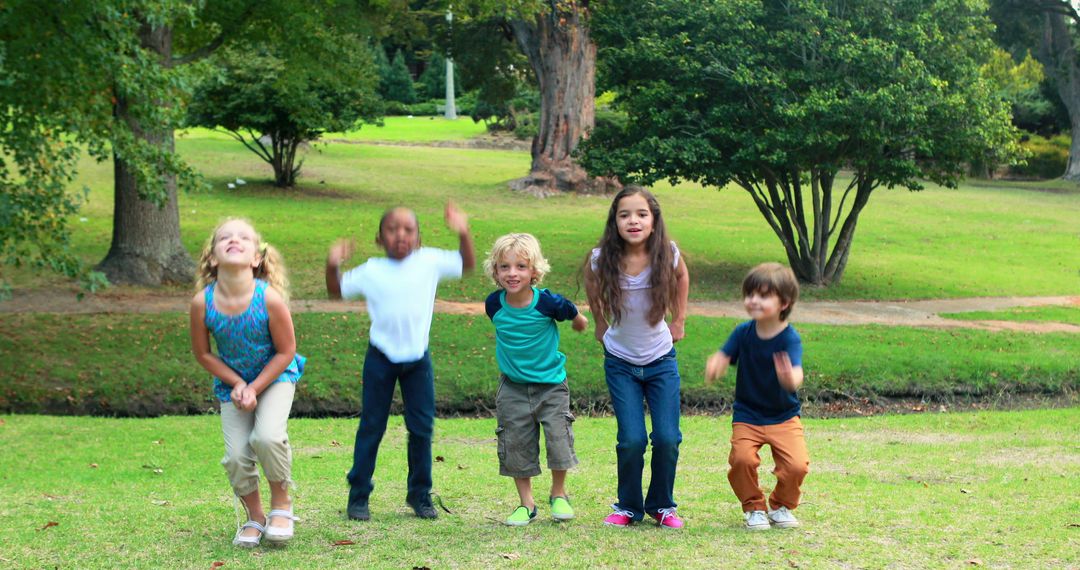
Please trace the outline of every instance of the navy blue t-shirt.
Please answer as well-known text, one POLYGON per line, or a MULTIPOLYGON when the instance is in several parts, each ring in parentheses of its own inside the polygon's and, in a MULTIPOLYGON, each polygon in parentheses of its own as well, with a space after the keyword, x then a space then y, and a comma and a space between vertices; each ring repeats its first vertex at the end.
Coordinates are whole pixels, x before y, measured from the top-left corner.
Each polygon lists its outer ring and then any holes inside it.
POLYGON ((789 392, 780 386, 772 354, 786 351, 793 366, 802 366, 802 349, 800 336, 790 324, 773 338, 765 340, 758 337, 754 320, 738 324, 721 350, 730 358, 731 364, 737 364, 736 389, 733 418, 733 422, 747 423, 753 425, 772 425, 782 423, 801 414, 801 405, 796 393, 789 392))

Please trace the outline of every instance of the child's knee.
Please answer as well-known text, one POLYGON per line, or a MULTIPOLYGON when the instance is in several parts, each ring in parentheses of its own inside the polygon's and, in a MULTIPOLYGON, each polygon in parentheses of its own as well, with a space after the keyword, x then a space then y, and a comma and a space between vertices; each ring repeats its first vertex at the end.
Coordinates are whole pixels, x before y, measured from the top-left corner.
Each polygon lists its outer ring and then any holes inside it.
POLYGON ((800 483, 806 476, 809 472, 809 462, 795 462, 793 463, 778 464, 776 468, 776 475, 778 479, 800 483))
POLYGON ((752 470, 756 470, 760 464, 760 457, 753 450, 747 449, 741 449, 733 448, 729 456, 729 465, 733 471, 752 470))
POLYGON ((267 433, 256 430, 251 435, 249 439, 249 444, 256 452, 260 456, 270 453, 274 454, 285 453, 289 451, 288 435, 275 434, 267 433))

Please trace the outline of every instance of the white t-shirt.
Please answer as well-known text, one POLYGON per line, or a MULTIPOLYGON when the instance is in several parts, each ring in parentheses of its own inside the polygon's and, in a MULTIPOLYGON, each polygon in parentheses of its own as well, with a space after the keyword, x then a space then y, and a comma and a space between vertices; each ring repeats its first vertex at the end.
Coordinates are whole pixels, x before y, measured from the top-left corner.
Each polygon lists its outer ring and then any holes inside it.
POLYGON ((427 349, 437 286, 440 280, 462 277, 463 262, 460 252, 422 247, 401 260, 386 258, 372 258, 342 275, 341 294, 346 300, 362 296, 367 300, 367 309, 372 321, 368 340, 392 362, 401 363, 419 360, 427 349))
MULTIPOLYGON (((622 318, 617 325, 611 323, 605 334, 603 340, 604 347, 611 354, 634 365, 641 366, 648 364, 668 354, 674 345, 669 327, 663 318, 654 325, 647 320, 652 303, 650 289, 651 267, 647 267, 634 277, 620 272, 620 285, 624 292, 622 318)), ((599 248, 593 248, 591 256, 591 266, 594 272, 598 269, 599 248)), ((680 253, 674 241, 670 243, 673 253, 674 267, 678 268, 680 253)))

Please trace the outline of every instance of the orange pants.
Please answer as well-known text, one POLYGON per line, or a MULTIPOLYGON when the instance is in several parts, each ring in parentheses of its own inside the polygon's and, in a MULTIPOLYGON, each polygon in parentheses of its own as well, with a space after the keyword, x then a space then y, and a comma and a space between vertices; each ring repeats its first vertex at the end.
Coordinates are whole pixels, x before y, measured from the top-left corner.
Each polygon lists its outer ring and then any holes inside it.
POLYGON ((780 424, 760 426, 743 423, 733 423, 728 478, 731 486, 741 503, 744 512, 765 510, 765 498, 758 481, 759 449, 766 444, 770 446, 775 464, 774 473, 777 479, 775 488, 769 497, 769 505, 773 510, 782 506, 795 510, 799 503, 801 485, 809 470, 809 459, 800 418, 796 416, 780 424))

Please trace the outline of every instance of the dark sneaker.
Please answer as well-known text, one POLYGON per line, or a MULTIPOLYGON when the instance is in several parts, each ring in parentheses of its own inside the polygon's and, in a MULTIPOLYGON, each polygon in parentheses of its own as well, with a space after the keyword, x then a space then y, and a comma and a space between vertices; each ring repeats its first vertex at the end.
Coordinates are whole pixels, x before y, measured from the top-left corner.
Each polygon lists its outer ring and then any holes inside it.
POLYGON ((430 497, 425 497, 412 501, 407 501, 407 504, 411 507, 418 518, 425 519, 436 519, 438 514, 431 501, 430 497))
POLYGON ((364 521, 370 520, 370 513, 368 503, 368 497, 360 495, 355 488, 351 488, 347 510, 348 519, 364 521))

